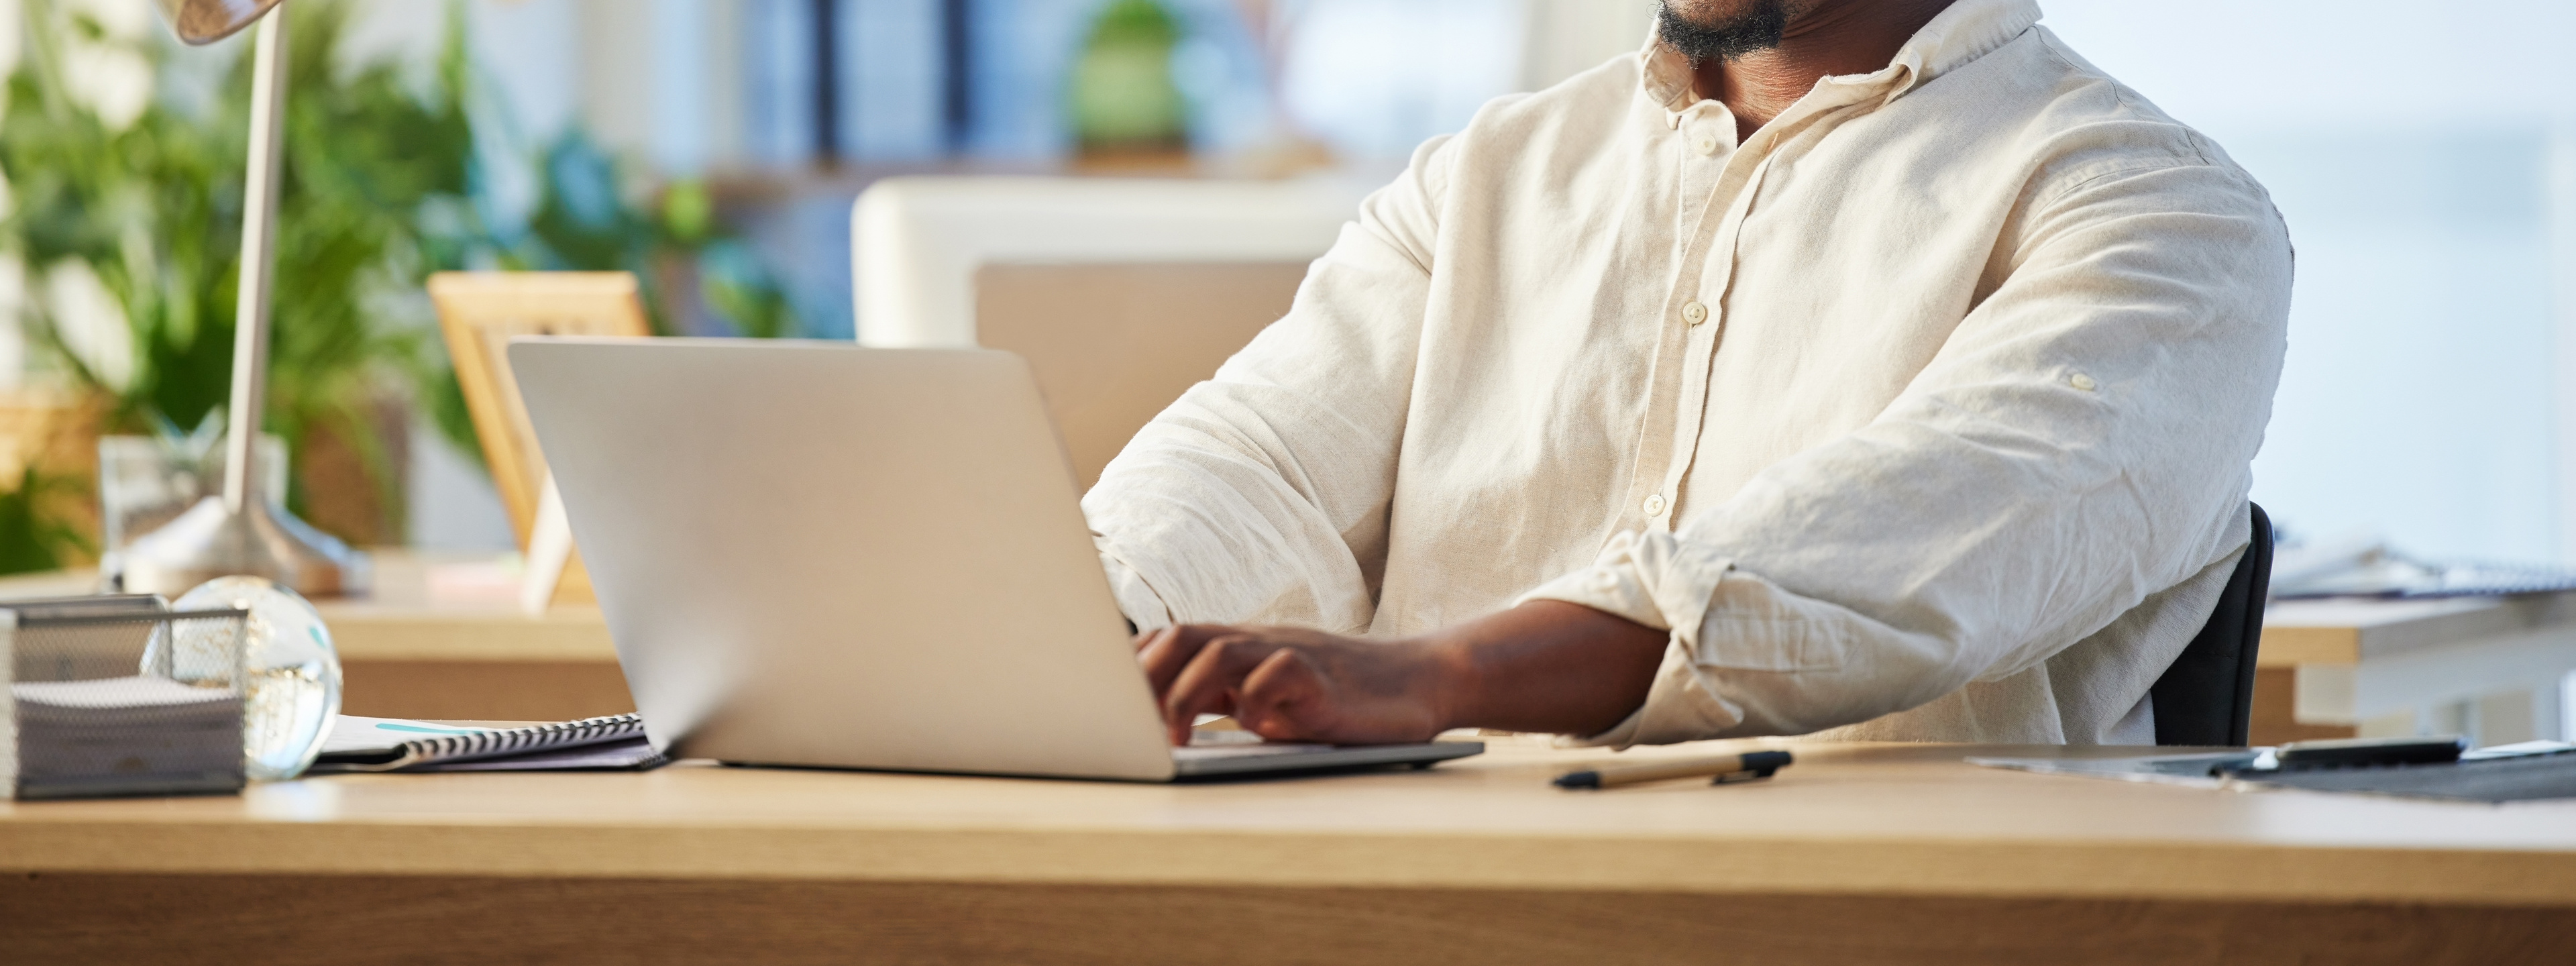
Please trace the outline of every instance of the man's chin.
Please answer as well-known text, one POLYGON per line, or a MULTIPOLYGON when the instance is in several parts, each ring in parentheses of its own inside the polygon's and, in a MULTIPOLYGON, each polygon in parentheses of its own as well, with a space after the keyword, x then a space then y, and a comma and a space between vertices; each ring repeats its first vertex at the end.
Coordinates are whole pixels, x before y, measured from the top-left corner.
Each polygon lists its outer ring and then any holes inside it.
POLYGON ((1666 46, 1696 63, 1714 60, 1731 60, 1778 46, 1793 13, 1790 0, 1663 0, 1658 9, 1659 35, 1666 46))

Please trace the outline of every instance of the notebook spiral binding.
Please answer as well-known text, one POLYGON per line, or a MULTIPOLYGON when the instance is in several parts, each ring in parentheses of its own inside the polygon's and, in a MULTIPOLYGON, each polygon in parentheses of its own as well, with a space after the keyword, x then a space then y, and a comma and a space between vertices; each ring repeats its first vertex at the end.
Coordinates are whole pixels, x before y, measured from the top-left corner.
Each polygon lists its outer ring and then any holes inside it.
POLYGON ((629 713, 525 728, 414 740, 405 743, 410 763, 474 760, 509 756, 526 752, 588 745, 643 736, 646 730, 639 714, 629 713))

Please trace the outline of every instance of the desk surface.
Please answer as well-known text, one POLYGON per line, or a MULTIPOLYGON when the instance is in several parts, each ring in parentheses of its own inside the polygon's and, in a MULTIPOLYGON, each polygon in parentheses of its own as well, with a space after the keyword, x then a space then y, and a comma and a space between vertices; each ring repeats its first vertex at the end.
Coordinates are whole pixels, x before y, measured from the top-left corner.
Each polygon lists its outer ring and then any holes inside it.
MULTIPOLYGON (((1968 746, 1808 746, 1775 782, 1718 788, 1687 781, 1593 793, 1556 791, 1547 777, 1611 755, 1506 737, 1488 754, 1431 770, 1183 787, 732 768, 692 763, 641 774, 342 776, 255 787, 241 797, 0 805, 0 869, 35 872, 824 880, 917 882, 1808 893, 2439 903, 2576 907, 2576 802, 2488 806, 2290 792, 2244 793, 1990 770, 1959 763, 1968 746)), ((1706 745, 1629 752, 1622 758, 1710 753, 1706 745)))

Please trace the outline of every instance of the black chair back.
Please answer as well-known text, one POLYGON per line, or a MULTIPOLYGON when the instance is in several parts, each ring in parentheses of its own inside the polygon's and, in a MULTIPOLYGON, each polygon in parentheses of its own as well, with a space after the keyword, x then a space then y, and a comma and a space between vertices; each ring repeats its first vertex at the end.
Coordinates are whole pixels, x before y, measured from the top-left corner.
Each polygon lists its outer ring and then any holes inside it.
POLYGON ((2150 689, 2158 745, 2239 746, 2247 745, 2257 657, 2273 550, 2273 532, 2267 516, 2258 505, 2250 505, 2253 540, 2235 568, 2208 622, 2150 689))

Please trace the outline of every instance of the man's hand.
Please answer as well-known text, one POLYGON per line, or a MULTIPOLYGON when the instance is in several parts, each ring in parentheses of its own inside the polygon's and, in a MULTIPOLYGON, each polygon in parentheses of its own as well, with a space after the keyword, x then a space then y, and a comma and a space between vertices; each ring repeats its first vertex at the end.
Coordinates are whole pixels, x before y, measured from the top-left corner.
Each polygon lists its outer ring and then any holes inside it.
POLYGON ((1162 709, 1172 743, 1186 746, 1197 714, 1231 714, 1243 727, 1269 740, 1351 744, 1420 742, 1454 726, 1593 734, 1615 725, 1642 703, 1666 649, 1667 633, 1581 606, 1553 601, 1538 601, 1422 637, 1391 641, 1362 640, 1296 628, 1181 625, 1138 636, 1139 658, 1162 709))
POLYGON ((1436 667, 1436 651, 1420 643, 1367 641, 1296 628, 1181 625, 1138 636, 1139 659, 1160 702, 1173 744, 1188 745, 1193 721, 1201 713, 1231 714, 1241 726, 1269 740, 1354 744, 1424 742, 1447 726, 1441 686, 1450 677, 1436 667))

